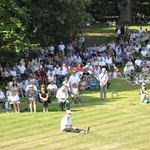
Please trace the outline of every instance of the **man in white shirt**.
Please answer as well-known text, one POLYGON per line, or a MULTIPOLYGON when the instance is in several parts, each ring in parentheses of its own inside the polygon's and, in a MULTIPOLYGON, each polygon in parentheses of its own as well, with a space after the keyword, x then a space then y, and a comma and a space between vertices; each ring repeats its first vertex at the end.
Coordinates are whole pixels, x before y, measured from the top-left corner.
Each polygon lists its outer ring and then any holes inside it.
POLYGON ((78 128, 73 126, 72 124, 71 117, 72 112, 69 110, 68 111, 67 109, 66 114, 63 118, 62 117, 60 130, 63 131, 67 132, 82 133, 88 133, 90 128, 91 127, 87 127, 85 130, 79 129, 78 128))
POLYGON ((150 48, 150 41, 146 46, 149 51, 150 48))
POLYGON ((48 45, 48 52, 50 56, 53 56, 54 54, 55 49, 53 45, 51 43, 49 47, 48 45))
POLYGON ((61 110, 65 110, 64 109, 65 106, 67 110, 70 110, 70 103, 68 99, 69 95, 68 94, 67 88, 66 90, 65 86, 61 86, 61 88, 59 88, 56 94, 56 98, 58 98, 58 100, 59 106, 61 110))
POLYGON ((106 57, 105 61, 108 69, 109 71, 112 64, 112 59, 110 56, 106 57))
POLYGON ((26 67, 22 64, 21 63, 18 67, 19 71, 20 71, 21 77, 22 79, 26 79, 26 67))
POLYGON ((141 67, 142 63, 142 61, 138 56, 137 59, 135 61, 135 65, 139 67, 141 67))
POLYGON ((16 77, 17 73, 14 66, 13 68, 12 66, 12 70, 11 68, 10 73, 11 79, 14 77, 16 77))
POLYGON ((54 84, 54 80, 52 80, 50 84, 47 86, 47 90, 50 96, 52 95, 56 96, 56 91, 57 93, 58 88, 56 84, 54 84))
POLYGON ((145 48, 143 50, 142 48, 141 54, 143 57, 147 57, 145 56, 149 53, 148 52, 145 48))
POLYGON ((65 44, 64 46, 63 42, 60 42, 59 46, 58 44, 58 49, 59 51, 64 53, 65 48, 65 44))
POLYGON ((109 77, 106 69, 107 68, 102 68, 102 72, 100 73, 98 78, 100 83, 100 98, 104 99, 105 97, 106 99, 107 85, 109 77))
POLYGON ((72 73, 72 74, 69 78, 69 84, 70 90, 72 88, 72 84, 75 83, 76 83, 78 88, 80 80, 79 76, 76 75, 76 71, 74 69, 72 73))

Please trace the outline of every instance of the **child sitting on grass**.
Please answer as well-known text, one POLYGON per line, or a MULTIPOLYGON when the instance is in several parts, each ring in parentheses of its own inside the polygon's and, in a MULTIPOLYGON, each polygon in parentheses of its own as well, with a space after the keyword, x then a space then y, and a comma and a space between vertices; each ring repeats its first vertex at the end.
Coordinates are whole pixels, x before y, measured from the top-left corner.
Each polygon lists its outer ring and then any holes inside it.
POLYGON ((70 93, 71 93, 72 101, 73 105, 75 103, 81 103, 80 95, 79 90, 76 83, 73 83, 72 86, 70 93))

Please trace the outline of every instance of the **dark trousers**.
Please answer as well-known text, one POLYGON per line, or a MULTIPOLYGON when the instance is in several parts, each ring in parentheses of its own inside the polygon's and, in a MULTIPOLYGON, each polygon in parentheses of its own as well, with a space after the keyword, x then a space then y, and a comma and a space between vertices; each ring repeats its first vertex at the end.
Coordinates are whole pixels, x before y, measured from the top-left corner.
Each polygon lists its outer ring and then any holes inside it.
POLYGON ((66 128, 62 131, 70 132, 79 133, 84 130, 81 129, 78 129, 70 128, 66 128))
POLYGON ((43 105, 43 108, 48 108, 48 100, 46 101, 42 101, 43 105))

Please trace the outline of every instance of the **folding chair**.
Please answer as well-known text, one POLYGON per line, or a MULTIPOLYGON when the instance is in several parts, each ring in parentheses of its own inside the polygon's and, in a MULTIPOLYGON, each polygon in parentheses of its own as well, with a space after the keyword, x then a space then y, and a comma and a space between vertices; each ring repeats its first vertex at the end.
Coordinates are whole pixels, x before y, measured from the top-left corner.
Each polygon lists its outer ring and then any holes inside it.
POLYGON ((91 78, 89 86, 90 86, 90 89, 96 89, 97 87, 97 83, 98 83, 97 79, 93 78, 91 78))

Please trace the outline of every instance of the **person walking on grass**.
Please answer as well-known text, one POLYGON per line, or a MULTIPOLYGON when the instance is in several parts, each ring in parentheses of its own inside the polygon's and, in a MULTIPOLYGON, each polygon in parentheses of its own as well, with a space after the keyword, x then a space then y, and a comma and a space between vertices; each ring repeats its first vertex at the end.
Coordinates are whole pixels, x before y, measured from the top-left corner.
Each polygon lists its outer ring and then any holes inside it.
POLYGON ((88 127, 84 130, 82 129, 78 129, 78 128, 73 126, 71 120, 71 115, 72 113, 69 109, 68 111, 67 109, 66 114, 63 118, 62 117, 60 130, 63 131, 67 132, 82 133, 88 133, 90 129, 90 127, 88 127))
POLYGON ((146 87, 146 84, 144 83, 142 83, 142 85, 140 89, 140 96, 141 102, 142 104, 146 104, 149 103, 149 98, 148 91, 146 87))
POLYGON ((101 73, 100 73, 98 78, 100 83, 100 98, 105 99, 106 98, 107 88, 108 80, 109 78, 106 68, 102 68, 102 69, 101 73))

